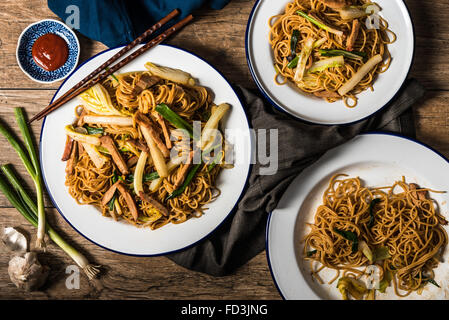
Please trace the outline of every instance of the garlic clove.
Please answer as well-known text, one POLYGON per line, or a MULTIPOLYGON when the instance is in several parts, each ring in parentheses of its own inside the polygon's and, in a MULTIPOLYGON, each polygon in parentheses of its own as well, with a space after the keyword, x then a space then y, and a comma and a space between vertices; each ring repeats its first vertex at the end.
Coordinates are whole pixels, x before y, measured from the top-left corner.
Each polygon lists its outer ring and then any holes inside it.
POLYGON ((28 249, 28 242, 24 234, 20 232, 16 229, 11 227, 5 227, 4 230, 2 240, 3 242, 10 251, 21 254, 25 253, 28 249))

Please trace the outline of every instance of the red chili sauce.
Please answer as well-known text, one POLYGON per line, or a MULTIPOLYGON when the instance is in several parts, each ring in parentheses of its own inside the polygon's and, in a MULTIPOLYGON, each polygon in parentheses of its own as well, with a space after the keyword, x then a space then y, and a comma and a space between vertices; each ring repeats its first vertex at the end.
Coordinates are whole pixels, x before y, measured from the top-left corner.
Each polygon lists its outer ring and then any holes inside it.
POLYGON ((44 69, 48 71, 53 71, 59 68, 64 65, 67 60, 69 51, 67 44, 65 40, 59 36, 51 33, 48 33, 38 38, 33 45, 32 50, 32 56, 37 65, 44 69))

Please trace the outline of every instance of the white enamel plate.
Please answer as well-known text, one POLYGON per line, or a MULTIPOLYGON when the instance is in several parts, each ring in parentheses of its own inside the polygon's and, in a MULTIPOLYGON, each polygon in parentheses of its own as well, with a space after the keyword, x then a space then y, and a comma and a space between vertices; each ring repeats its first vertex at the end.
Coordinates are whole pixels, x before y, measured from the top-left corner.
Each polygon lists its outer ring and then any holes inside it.
POLYGON ((266 97, 274 106, 294 116, 309 122, 328 125, 352 123, 363 119, 375 113, 388 104, 399 90, 406 79, 412 63, 414 50, 414 37, 413 26, 407 8, 402 0, 375 0, 383 9, 379 14, 388 21, 389 27, 397 36, 397 42, 388 45, 393 60, 390 68, 384 73, 378 76, 374 83, 374 92, 367 90, 358 95, 358 105, 354 108, 347 108, 341 100, 334 103, 328 103, 322 99, 303 94, 292 85, 288 84, 279 86, 274 81, 275 74, 273 54, 269 42, 269 29, 268 22, 271 16, 283 13, 286 5, 290 0, 258 0, 255 5, 248 21, 246 40, 246 48, 248 64, 252 75, 257 85, 266 97))
MULTIPOLYGON (((74 121, 74 108, 81 102, 77 97, 45 118, 42 129, 40 146, 42 171, 47 188, 54 205, 71 226, 89 240, 105 248, 119 253, 145 256, 167 254, 190 246, 206 237, 222 223, 235 206, 245 186, 250 166, 251 141, 248 122, 240 100, 225 78, 204 60, 184 50, 166 45, 159 45, 136 59, 121 69, 119 73, 144 70, 144 64, 149 61, 165 66, 184 70, 197 79, 199 84, 208 87, 213 91, 215 104, 226 102, 232 106, 222 126, 226 130, 238 130, 240 139, 245 143, 246 147, 236 162, 234 168, 224 170, 220 173, 217 184, 222 194, 213 202, 208 205, 205 214, 199 218, 193 218, 184 223, 176 225, 170 224, 153 231, 148 228, 139 228, 124 222, 117 222, 110 218, 104 217, 95 207, 88 205, 78 205, 68 192, 65 182, 65 162, 60 161, 66 138, 64 127, 74 121)), ((58 98, 96 68, 119 51, 121 47, 106 51, 94 57, 76 70, 61 86, 54 98, 58 98)))
MULTIPOLYGON (((273 278, 282 296, 286 299, 342 299, 335 283, 320 285, 310 277, 310 264, 303 259, 303 238, 310 230, 306 223, 313 223, 316 208, 322 203, 322 195, 332 175, 339 173, 345 173, 352 177, 359 177, 365 186, 376 187, 390 185, 405 176, 406 182, 441 191, 449 191, 449 162, 441 156, 420 143, 397 136, 386 134, 363 134, 347 143, 328 152, 312 166, 307 169, 293 181, 279 203, 277 208, 271 213, 267 226, 267 255, 273 278)), ((446 248, 443 258, 444 262, 435 269, 435 280, 442 288, 427 284, 421 296, 412 292, 406 299, 449 299, 449 248, 446 248)), ((442 215, 449 219, 449 193, 431 193, 432 198, 437 201, 442 215)), ((377 294, 375 299, 398 299, 390 286, 384 294, 377 294)), ((320 275, 326 283, 336 275, 334 270, 322 270, 320 275)), ((444 227, 449 234, 449 226, 444 227)))

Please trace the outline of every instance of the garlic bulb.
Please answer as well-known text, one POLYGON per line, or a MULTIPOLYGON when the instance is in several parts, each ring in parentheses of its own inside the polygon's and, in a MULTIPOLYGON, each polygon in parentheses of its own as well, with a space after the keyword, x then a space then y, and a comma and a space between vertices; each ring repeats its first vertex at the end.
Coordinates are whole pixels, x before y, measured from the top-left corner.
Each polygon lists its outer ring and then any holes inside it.
POLYGON ((11 251, 16 253, 21 254, 25 253, 28 249, 28 245, 26 237, 20 232, 14 228, 10 227, 5 227, 4 229, 4 233, 2 239, 3 242, 7 248, 11 251))
POLYGON ((47 277, 49 272, 49 268, 41 265, 37 258, 37 254, 34 252, 27 252, 23 257, 19 256, 16 256, 11 259, 9 263, 8 272, 12 282, 19 288, 24 289, 28 291, 36 290, 43 285, 47 277))

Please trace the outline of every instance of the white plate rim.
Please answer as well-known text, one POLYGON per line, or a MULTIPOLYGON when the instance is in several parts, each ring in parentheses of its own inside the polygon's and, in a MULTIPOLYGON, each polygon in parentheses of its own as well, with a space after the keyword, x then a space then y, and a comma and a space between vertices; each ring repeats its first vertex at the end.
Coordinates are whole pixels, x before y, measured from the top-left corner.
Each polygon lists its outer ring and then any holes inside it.
MULTIPOLYGON (((270 255, 269 248, 269 238, 271 221, 273 216, 273 212, 277 209, 275 209, 269 213, 266 226, 265 235, 265 241, 266 257, 271 276, 275 285, 275 286, 283 300, 287 300, 276 278, 273 268, 270 255)), ((441 153, 435 149, 424 143, 416 139, 409 137, 404 136, 396 133, 389 132, 373 131, 362 133, 358 136, 371 135, 378 135, 391 136, 404 139, 417 144, 427 149, 431 153, 439 157, 445 161, 449 164, 449 159, 447 158, 441 153)), ((313 292, 313 296, 320 298, 313 292)), ((308 290, 313 291, 310 287, 308 290)), ((301 173, 297 178, 303 174, 301 173)), ((348 144, 351 140, 347 142, 348 144)))
POLYGON ((253 63, 251 61, 249 44, 251 35, 250 32, 251 27, 254 17, 255 12, 263 0, 257 0, 254 5, 249 16, 245 34, 245 50, 248 67, 251 75, 259 90, 267 101, 269 101, 271 105, 280 111, 296 119, 309 124, 318 124, 326 126, 341 125, 349 125, 357 123, 367 119, 377 114, 387 107, 395 99, 402 89, 410 73, 415 60, 416 50, 416 34, 414 25, 410 10, 404 0, 396 0, 402 2, 406 10, 411 23, 411 29, 413 44, 413 50, 409 67, 403 80, 402 84, 388 102, 386 103, 376 111, 360 119, 347 122, 341 122, 311 121, 291 112, 275 102, 265 90, 265 89, 259 80, 254 69, 253 63))
MULTIPOLYGON (((86 236, 71 223, 59 207, 50 191, 44 174, 41 175, 48 195, 54 207, 63 218, 71 227, 75 231, 87 240, 101 248, 105 249, 112 252, 127 256, 140 257, 152 257, 163 256, 179 252, 190 248, 202 242, 208 238, 225 223, 228 219, 235 211, 240 201, 248 187, 250 173, 252 169, 253 165, 249 163, 244 185, 240 194, 232 209, 228 213, 219 224, 202 238, 190 244, 178 249, 152 254, 140 254, 124 252, 110 248, 95 241, 86 236)), ((226 77, 216 68, 206 60, 198 55, 190 51, 171 44, 158 44, 161 46, 170 47, 191 55, 205 63, 218 73, 229 86, 237 98, 241 105, 249 129, 253 128, 252 127, 250 122, 242 100, 240 96, 226 77)), ((125 45, 121 45, 104 50, 94 55, 76 67, 76 69, 67 76, 58 88, 51 100, 50 104, 52 103, 65 83, 83 66, 98 56, 116 49, 125 47, 125 45)), ((42 135, 47 117, 44 117, 41 127, 39 141, 39 156, 41 172, 43 172, 42 150, 41 146, 42 142, 42 135)), ((249 135, 250 151, 254 147, 254 141, 252 135, 249 135)))

